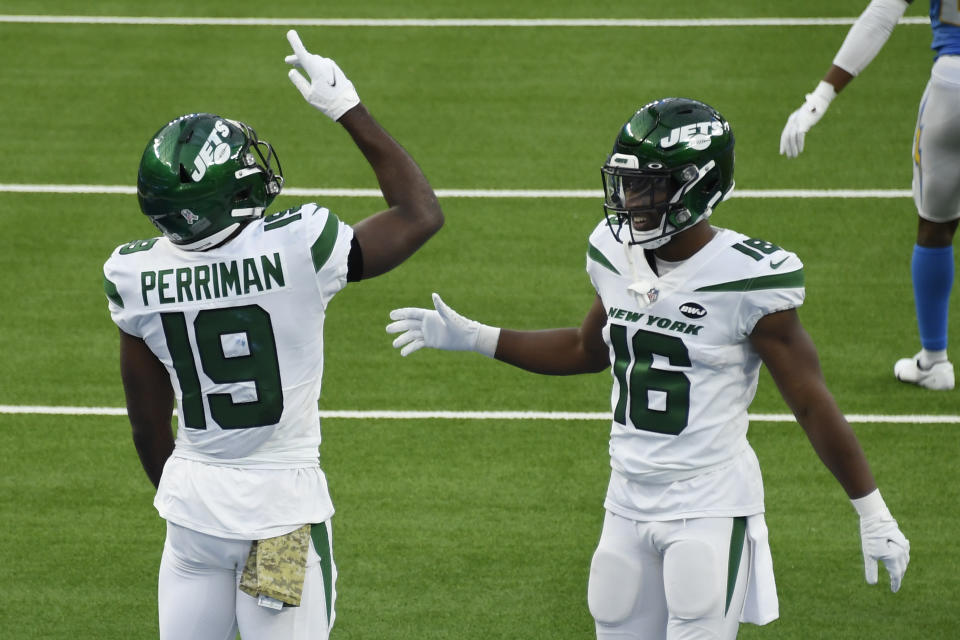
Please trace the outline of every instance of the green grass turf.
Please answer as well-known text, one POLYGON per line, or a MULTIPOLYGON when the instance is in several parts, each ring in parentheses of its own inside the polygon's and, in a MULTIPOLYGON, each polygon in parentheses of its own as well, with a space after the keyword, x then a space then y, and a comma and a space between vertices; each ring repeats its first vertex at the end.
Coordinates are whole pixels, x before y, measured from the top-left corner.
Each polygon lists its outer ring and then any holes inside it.
MULTIPOLYGON (((844 26, 791 28, 559 29, 302 28, 306 44, 337 59, 355 83, 369 109, 416 155, 434 184, 446 188, 598 188, 598 173, 616 129, 644 102, 667 95, 685 95, 711 102, 731 121, 738 140, 738 182, 741 188, 909 188, 909 153, 917 104, 930 68, 929 29, 919 25, 897 29, 875 66, 866 70, 807 139, 808 154, 793 162, 778 155, 779 133, 787 117, 826 69, 845 32, 844 26)), ((277 146, 291 187, 374 186, 372 174, 357 158, 349 138, 306 105, 287 79, 285 27, 190 27, 0 24, 7 61, 0 69, 3 114, 0 130, 7 155, 21 160, 7 166, 4 182, 131 184, 135 166, 150 135, 171 118, 191 111, 213 111, 246 121, 277 146)))
MULTIPOLYGON (((909 148, 917 103, 929 70, 928 28, 902 25, 877 60, 833 105, 796 162, 776 155, 780 127, 825 70, 847 27, 647 29, 451 29, 299 28, 307 46, 339 60, 376 116, 411 150, 437 188, 593 189, 614 132, 635 107, 654 96, 689 95, 712 102, 730 119, 737 136, 738 188, 910 188, 909 148)), ((326 420, 322 452, 335 503, 335 552, 341 575, 335 638, 588 638, 593 632, 584 597, 588 563, 599 534, 607 467, 607 426, 593 422, 396 421, 326 420)), ((373 176, 344 133, 305 105, 285 78, 286 27, 73 26, 0 23, 0 137, 7 162, 2 183, 133 184, 140 153, 153 130, 178 113, 204 109, 247 120, 279 149, 290 187, 374 187, 373 176)), ((391 307, 428 304, 434 290, 460 311, 489 323, 521 328, 575 325, 595 295, 583 270, 587 235, 601 215, 600 203, 588 200, 449 200, 445 229, 397 272, 343 290, 333 301, 328 320, 323 409, 609 410, 609 372, 573 378, 539 378, 472 354, 419 353, 401 360, 383 329, 391 307)), ((155 638, 156 572, 164 534, 123 417, 0 416, 0 638, 155 638)), ((855 515, 795 424, 757 424, 750 434, 763 466, 782 617, 768 628, 742 627, 741 638, 949 638, 960 621, 955 468, 960 446, 955 425, 855 425, 888 502, 913 544, 913 557, 901 594, 863 584, 855 515)), ((117 366, 117 337, 100 290, 102 263, 116 244, 154 234, 131 196, 0 194, 0 405, 123 406, 117 366)), ((805 262, 808 296, 800 315, 818 345, 826 378, 844 411, 873 414, 958 414, 957 393, 933 394, 894 382, 891 363, 917 348, 908 265, 916 220, 910 200, 740 200, 723 203, 713 221, 796 251, 805 262)), ((863 1, 786 3, 705 1, 605 4, 602 17, 854 16, 863 1)), ((305 3, 272 2, 271 17, 543 17, 542 2, 367 2, 318 16, 305 3)), ((131 2, 12 2, 1 13, 150 15, 162 8, 131 2)), ((167 9, 168 15, 263 16, 263 3, 200 1, 167 9)), ((383 206, 377 198, 323 200, 346 221, 354 222, 383 206)), ((785 413, 785 407, 765 373, 752 412, 785 413)), ((598 17, 596 3, 551 2, 550 17, 598 17)), ((960 335, 957 295, 953 296, 951 335, 960 335)), ((908 14, 922 16, 926 3, 914 3, 908 14)), ((303 200, 282 196, 275 210, 303 200)))
MULTIPOLYGON (((336 638, 590 638, 592 625, 584 603, 587 571, 602 519, 601 502, 606 480, 606 426, 599 422, 391 421, 327 420, 323 458, 338 511, 334 519, 335 555, 340 573, 336 638)), ((164 527, 150 505, 152 493, 133 452, 124 418, 25 416, 0 416, 0 510, 9 526, 0 550, 0 577, 3 581, 0 622, 5 638, 155 638, 155 584, 164 527)), ((885 585, 864 585, 855 515, 795 425, 758 424, 750 436, 764 467, 771 537, 783 616, 766 629, 744 625, 741 638, 893 638, 950 637, 958 618, 951 595, 960 587, 960 555, 951 541, 960 519, 953 506, 959 497, 951 461, 959 454, 955 426, 906 427, 895 425, 864 425, 858 429, 890 504, 912 542, 912 561, 901 592, 893 596, 885 585)))

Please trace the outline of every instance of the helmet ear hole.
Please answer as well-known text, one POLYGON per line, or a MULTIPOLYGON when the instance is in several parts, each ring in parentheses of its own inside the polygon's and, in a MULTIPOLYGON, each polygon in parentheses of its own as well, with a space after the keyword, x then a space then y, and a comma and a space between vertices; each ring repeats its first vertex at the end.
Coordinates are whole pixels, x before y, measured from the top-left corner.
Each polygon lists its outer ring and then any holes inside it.
POLYGON ((179 176, 181 184, 188 184, 192 182, 192 179, 186 168, 183 164, 179 164, 179 176))

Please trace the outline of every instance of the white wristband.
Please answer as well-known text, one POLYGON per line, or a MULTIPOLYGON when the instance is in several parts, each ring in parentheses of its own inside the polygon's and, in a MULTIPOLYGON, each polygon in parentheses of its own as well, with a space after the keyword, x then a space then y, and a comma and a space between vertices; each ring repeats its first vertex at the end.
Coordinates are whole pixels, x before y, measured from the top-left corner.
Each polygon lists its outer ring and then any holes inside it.
POLYGON ((817 97, 824 101, 828 106, 837 95, 835 87, 830 83, 821 80, 813 92, 812 95, 817 97))
POLYGON ((477 352, 492 358, 494 357, 499 340, 501 329, 496 327, 480 324, 475 349, 477 352))
POLYGON ((869 518, 878 515, 889 514, 889 511, 878 489, 860 498, 850 500, 859 515, 861 519, 869 518))

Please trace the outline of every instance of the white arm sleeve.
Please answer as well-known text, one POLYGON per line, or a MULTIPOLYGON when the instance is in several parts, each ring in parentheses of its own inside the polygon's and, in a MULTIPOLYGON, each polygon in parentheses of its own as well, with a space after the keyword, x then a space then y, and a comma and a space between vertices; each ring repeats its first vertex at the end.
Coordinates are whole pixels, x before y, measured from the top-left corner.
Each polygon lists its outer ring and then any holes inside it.
POLYGON ((852 26, 832 63, 856 77, 871 62, 885 44, 897 23, 903 15, 908 5, 907 0, 872 0, 864 11, 852 26))

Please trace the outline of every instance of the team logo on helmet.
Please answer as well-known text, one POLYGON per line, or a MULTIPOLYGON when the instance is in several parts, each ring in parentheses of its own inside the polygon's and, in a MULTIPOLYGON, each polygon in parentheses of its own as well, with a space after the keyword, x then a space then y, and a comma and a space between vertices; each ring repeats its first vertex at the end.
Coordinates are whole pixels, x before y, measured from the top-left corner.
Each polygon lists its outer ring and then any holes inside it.
POLYGON ((231 146, 221 139, 230 136, 230 129, 223 120, 217 120, 207 139, 194 160, 195 169, 191 174, 191 179, 195 182, 200 182, 209 166, 224 164, 231 156, 231 146))
POLYGON ((669 148, 681 143, 687 143, 690 148, 697 150, 704 150, 710 146, 712 137, 721 136, 725 133, 721 123, 716 121, 708 121, 689 124, 671 130, 668 136, 661 138, 660 143, 661 148, 669 148))

